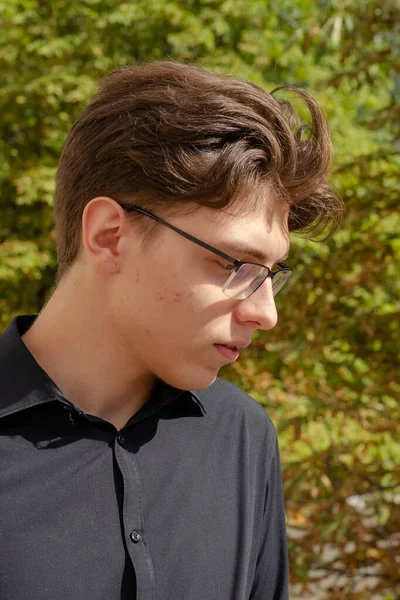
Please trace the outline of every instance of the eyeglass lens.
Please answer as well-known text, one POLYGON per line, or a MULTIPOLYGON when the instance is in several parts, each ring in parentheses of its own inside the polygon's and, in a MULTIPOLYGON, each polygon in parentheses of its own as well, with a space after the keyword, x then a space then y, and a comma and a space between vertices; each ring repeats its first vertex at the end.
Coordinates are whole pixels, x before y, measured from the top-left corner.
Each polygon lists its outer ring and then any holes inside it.
MULTIPOLYGON (((252 264, 245 263, 235 272, 232 275, 226 283, 223 289, 224 293, 225 293, 232 298, 240 300, 246 298, 258 288, 265 280, 269 272, 264 267, 252 264)), ((273 294, 276 295, 286 282, 292 272, 281 271, 274 276, 272 282, 272 286, 273 294)))

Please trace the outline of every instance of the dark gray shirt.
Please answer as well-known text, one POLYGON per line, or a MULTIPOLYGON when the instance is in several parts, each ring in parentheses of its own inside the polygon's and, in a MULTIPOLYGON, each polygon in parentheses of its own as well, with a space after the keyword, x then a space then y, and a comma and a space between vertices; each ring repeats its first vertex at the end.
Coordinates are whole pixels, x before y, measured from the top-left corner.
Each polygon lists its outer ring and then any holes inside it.
POLYGON ((39 366, 21 339, 38 315, 25 315, 14 318, 0 340, 0 599, 8 600, 286 600, 288 596, 288 560, 279 453, 276 432, 270 419, 259 404, 232 384, 220 379, 207 389, 197 392, 178 390, 160 381, 150 399, 119 432, 108 422, 85 413, 65 398, 55 384, 39 366))

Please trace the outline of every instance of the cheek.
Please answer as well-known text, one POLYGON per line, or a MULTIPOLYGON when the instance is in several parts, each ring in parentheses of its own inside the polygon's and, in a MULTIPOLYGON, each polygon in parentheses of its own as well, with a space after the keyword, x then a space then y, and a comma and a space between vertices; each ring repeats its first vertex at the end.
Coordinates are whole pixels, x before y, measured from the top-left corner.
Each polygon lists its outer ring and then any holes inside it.
POLYGON ((180 292, 178 291, 173 294, 173 302, 176 303, 182 303, 180 302, 191 304, 191 300, 194 296, 194 291, 192 290, 185 293, 180 292))
POLYGON ((149 301, 159 306, 163 305, 163 310, 167 310, 173 313, 177 309, 185 311, 191 308, 195 299, 194 287, 195 283, 190 278, 182 279, 182 269, 178 273, 166 268, 163 270, 159 268, 150 281, 150 284, 145 293, 149 301))
POLYGON ((182 293, 180 292, 176 292, 174 295, 173 301, 177 303, 180 303, 182 300, 182 293))
POLYGON ((189 270, 180 263, 175 263, 171 269, 171 263, 149 261, 149 264, 136 266, 130 279, 129 292, 132 302, 132 306, 141 322, 149 329, 149 324, 153 330, 168 332, 172 328, 176 331, 190 330, 201 325, 199 321, 204 317, 204 310, 210 303, 210 290, 199 284, 202 274, 196 273, 193 268, 189 270), (186 273, 186 277, 181 276, 186 273))
POLYGON ((193 307, 194 291, 190 290, 186 292, 179 291, 174 288, 160 287, 154 291, 153 297, 157 305, 161 305, 162 304, 168 306, 168 310, 174 311, 174 309, 185 310, 191 310, 193 307))

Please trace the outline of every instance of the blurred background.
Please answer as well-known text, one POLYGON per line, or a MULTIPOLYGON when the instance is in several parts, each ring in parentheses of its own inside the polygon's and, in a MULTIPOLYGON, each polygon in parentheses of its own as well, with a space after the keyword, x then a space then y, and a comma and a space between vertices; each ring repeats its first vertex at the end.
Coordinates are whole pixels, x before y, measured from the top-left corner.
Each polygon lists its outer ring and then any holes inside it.
POLYGON ((290 264, 296 268, 290 282, 277 299, 280 320, 273 331, 256 335, 252 345, 235 364, 220 372, 263 404, 277 427, 281 450, 290 554, 292 599, 327 600, 400 600, 400 384, 399 380, 400 248, 400 3, 396 0, 126 0, 0 0, 0 334, 15 315, 40 312, 54 281, 55 261, 52 208, 55 170, 67 132, 94 91, 99 78, 113 68, 145 60, 167 58, 198 63, 218 73, 249 79, 270 91, 278 85, 292 84, 306 88, 318 99, 327 114, 331 128, 335 153, 332 183, 347 205, 344 226, 329 242, 317 243, 293 234, 290 264))

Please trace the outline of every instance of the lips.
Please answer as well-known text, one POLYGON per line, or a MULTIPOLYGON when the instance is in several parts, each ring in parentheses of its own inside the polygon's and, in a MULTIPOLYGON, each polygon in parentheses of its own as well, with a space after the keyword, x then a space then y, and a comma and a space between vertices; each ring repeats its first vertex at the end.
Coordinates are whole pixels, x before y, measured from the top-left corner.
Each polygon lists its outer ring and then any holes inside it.
POLYGON ((247 340, 238 340, 240 341, 221 342, 217 344, 220 345, 227 346, 228 348, 235 349, 244 348, 249 346, 251 342, 247 340))
POLYGON ((233 362, 238 358, 239 354, 237 348, 231 348, 224 344, 215 344, 214 346, 224 358, 228 359, 229 362, 233 362))

